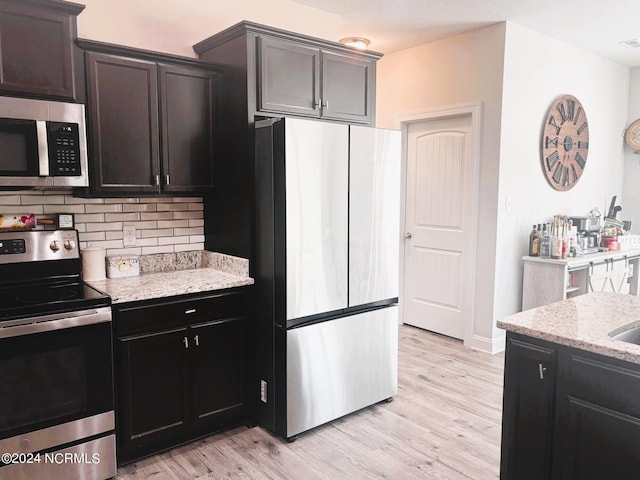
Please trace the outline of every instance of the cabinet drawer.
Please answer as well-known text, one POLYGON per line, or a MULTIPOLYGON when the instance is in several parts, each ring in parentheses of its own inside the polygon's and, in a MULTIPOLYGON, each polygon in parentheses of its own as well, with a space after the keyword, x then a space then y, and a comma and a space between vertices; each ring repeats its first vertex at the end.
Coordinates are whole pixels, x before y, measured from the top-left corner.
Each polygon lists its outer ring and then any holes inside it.
POLYGON ((148 302, 137 302, 114 307, 114 320, 115 332, 118 337, 196 323, 231 317, 246 316, 248 309, 247 294, 243 291, 232 291, 204 296, 188 297, 176 297, 148 302))
POLYGON ((640 396, 640 369, 631 364, 620 362, 613 363, 610 359, 605 360, 589 355, 582 355, 575 353, 570 353, 564 371, 564 383, 567 394, 571 397, 587 400, 592 403, 630 415, 640 418, 640 404, 637 400, 640 396))

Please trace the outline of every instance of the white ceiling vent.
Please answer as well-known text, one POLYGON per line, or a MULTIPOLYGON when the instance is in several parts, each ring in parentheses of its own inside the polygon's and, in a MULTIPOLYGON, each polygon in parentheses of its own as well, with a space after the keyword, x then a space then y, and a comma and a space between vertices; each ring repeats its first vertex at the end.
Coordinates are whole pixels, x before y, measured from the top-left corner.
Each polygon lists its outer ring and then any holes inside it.
POLYGON ((620 43, 629 47, 636 48, 640 48, 640 39, 634 38, 636 39, 632 39, 620 42, 620 43))

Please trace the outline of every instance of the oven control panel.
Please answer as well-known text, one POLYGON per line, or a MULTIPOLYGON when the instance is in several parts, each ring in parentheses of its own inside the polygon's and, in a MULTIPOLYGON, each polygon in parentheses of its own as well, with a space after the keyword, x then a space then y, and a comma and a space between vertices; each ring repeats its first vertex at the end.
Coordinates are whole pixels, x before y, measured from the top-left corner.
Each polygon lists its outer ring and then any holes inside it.
POLYGON ((26 251, 26 245, 24 239, 9 239, 5 240, 0 240, 0 255, 20 254, 24 254, 26 251))
POLYGON ((0 264, 35 261, 41 261, 71 259, 80 259, 78 244, 78 234, 76 230, 56 230, 54 231, 33 231, 0 233, 0 264))

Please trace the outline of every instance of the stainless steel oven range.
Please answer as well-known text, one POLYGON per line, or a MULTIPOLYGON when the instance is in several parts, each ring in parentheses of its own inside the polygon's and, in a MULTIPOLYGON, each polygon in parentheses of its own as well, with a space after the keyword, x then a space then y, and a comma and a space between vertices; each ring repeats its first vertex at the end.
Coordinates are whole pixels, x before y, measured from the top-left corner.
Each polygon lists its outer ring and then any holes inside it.
POLYGON ((116 475, 110 298, 82 282, 77 230, 57 230, 53 231, 0 232, 0 479, 28 479, 103 480, 116 475))

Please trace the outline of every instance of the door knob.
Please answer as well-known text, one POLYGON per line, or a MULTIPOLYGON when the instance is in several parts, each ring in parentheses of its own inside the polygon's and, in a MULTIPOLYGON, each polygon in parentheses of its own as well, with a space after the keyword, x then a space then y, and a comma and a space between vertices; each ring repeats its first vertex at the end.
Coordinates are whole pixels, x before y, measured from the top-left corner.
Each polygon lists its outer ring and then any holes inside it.
POLYGON ((404 238, 406 239, 410 239, 412 238, 412 234, 410 232, 406 232, 408 233, 405 233, 404 238))

